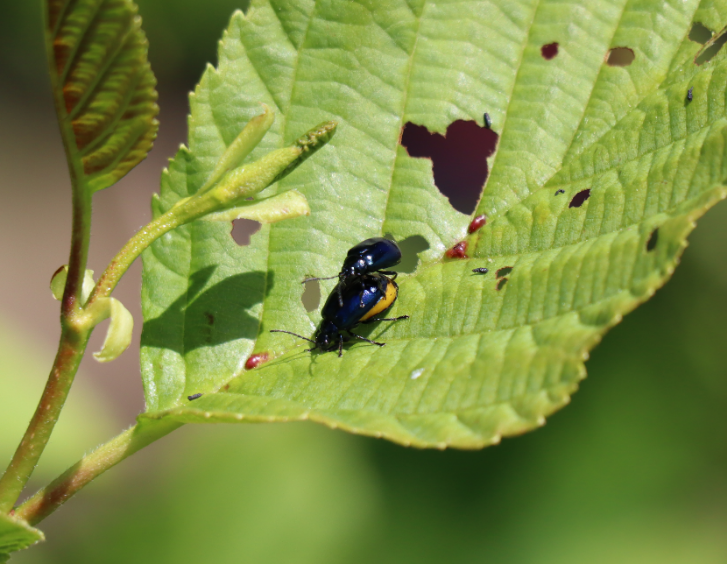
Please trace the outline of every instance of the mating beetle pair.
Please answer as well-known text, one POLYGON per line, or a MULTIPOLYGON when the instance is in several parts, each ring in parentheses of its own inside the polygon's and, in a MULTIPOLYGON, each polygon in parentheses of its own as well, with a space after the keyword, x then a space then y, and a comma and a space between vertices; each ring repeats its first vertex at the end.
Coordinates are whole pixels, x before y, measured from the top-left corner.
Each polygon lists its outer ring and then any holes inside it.
POLYGON ((270 330, 290 334, 313 343, 311 350, 318 348, 324 352, 338 348, 339 356, 342 356, 343 343, 353 337, 380 346, 384 345, 351 332, 356 325, 380 321, 396 321, 409 318, 407 315, 394 318, 375 318, 374 316, 384 311, 393 305, 398 295, 398 287, 394 281, 397 273, 381 270, 398 264, 401 259, 401 252, 396 242, 383 238, 371 238, 360 243, 349 250, 339 275, 327 278, 311 278, 304 281, 338 278, 339 282, 329 296, 321 311, 322 320, 312 339, 284 330, 270 330))

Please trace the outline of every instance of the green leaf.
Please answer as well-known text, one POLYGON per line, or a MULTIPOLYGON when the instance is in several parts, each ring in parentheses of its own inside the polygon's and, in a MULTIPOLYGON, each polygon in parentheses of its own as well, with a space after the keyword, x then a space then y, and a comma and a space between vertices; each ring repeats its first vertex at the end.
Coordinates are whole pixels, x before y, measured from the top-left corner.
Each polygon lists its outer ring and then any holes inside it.
MULTIPOLYGON (((53 274, 50 285, 51 293, 56 300, 61 301, 65 289, 68 272, 68 266, 64 265, 53 274)), ((86 268, 83 280, 81 296, 81 303, 85 303, 93 290, 95 283, 93 276, 94 271, 86 268)))
POLYGON ((94 358, 100 362, 109 362, 114 360, 126 350, 131 342, 133 330, 133 316, 117 298, 99 298, 86 311, 93 318, 91 322, 95 325, 101 321, 110 318, 110 322, 107 331, 101 350, 93 353, 94 358))
POLYGON ((16 519, 4 514, 0 514, 0 563, 6 562, 10 554, 28 547, 40 541, 44 540, 44 536, 41 531, 32 527, 22 520, 16 519))
POLYGON ((310 215, 310 209, 304 195, 296 190, 290 190, 278 195, 252 202, 248 205, 233 208, 223 211, 210 214, 204 217, 204 220, 229 222, 238 219, 248 219, 262 223, 272 223, 305 215, 310 215))
POLYGON ((91 192, 111 186, 147 156, 158 129, 155 78, 147 61, 147 40, 141 28, 136 6, 131 0, 46 0, 46 36, 52 83, 61 130, 74 176, 91 192))
POLYGON ((702 46, 688 39, 693 20, 717 30, 727 25, 727 1, 672 0, 657 6, 640 0, 591 1, 403 2, 372 3, 258 0, 245 15, 237 12, 221 44, 218 69, 209 68, 191 99, 189 149, 181 149, 164 175, 158 208, 167 209, 202 186, 220 156, 263 102, 276 110, 278 119, 251 158, 290 143, 302 130, 329 118, 340 122, 335 140, 279 184, 280 189, 298 189, 309 201, 312 215, 261 228, 244 248, 234 244, 228 226, 198 221, 157 241, 144 256, 142 366, 148 411, 143 417, 187 422, 311 420, 409 445, 478 448, 544 424, 545 417, 566 404, 585 374, 584 360, 606 331, 668 280, 697 218, 725 195, 727 61, 723 50, 701 67, 693 63, 702 46), (416 271, 399 277, 399 298, 390 315, 410 314, 411 319, 361 333, 387 344, 383 349, 357 342, 338 355, 303 352, 310 344, 268 330, 279 328, 310 336, 321 317, 301 305, 303 277, 336 275, 348 248, 365 238, 389 233, 399 240, 425 240, 416 271), (489 164, 491 172, 476 214, 487 214, 487 225, 467 236, 469 218, 455 211, 433 184, 431 161, 410 157, 400 145, 401 126, 410 121, 442 134, 456 119, 483 122, 483 111, 489 112, 500 144, 489 164), (630 66, 612 67, 604 62, 613 47, 628 47, 636 55, 630 66), (446 259, 444 251, 465 240, 469 259, 446 259), (271 360, 256 369, 244 368, 251 352, 267 353, 271 360), (542 58, 542 45, 559 43, 555 59, 542 58), (485 276, 470 272, 479 267, 490 268, 485 276), (187 394, 206 393, 190 404, 187 394))

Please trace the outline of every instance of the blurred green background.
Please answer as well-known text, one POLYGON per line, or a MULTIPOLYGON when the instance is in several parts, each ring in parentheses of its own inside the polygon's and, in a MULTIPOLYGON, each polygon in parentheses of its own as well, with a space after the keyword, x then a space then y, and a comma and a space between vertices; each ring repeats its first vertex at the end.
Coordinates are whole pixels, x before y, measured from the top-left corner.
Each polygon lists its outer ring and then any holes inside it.
MULTIPOLYGON (((543 429, 479 452, 417 451, 308 424, 185 427, 110 471, 41 525, 48 541, 13 558, 19 564, 82 562, 127 563, 207 562, 224 563, 452 562, 565 563, 727 563, 727 332, 727 205, 721 203, 700 222, 673 280, 606 337, 587 364, 589 376, 569 406, 551 418, 543 429)), ((9 460, 42 388, 57 340, 57 306, 46 287, 52 272, 66 261, 69 223, 68 182, 45 70, 39 2, 3 2, 0 23, 0 330, 0 381, 5 399, 0 410, 0 460, 9 460)), ((157 189, 160 170, 185 137, 186 93, 195 85, 207 61, 214 62, 217 43, 233 9, 242 6, 235 0, 138 0, 161 97, 161 135, 151 156, 118 185, 97 195, 91 267, 100 270, 114 251, 149 217, 148 198, 157 189)), ((35 479, 35 486, 60 472, 88 449, 130 424, 143 407, 137 352, 130 351, 108 367, 85 361, 68 407, 35 479)), ((139 266, 117 291, 139 321, 139 266)))

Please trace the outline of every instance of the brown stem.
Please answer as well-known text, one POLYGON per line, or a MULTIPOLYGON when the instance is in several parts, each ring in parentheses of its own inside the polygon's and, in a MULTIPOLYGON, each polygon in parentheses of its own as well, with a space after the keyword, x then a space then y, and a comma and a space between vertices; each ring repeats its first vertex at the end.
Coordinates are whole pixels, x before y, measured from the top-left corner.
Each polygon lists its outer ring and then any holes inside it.
POLYGON ((63 329, 56 358, 38 406, 18 447, 9 466, 0 480, 0 512, 6 513, 11 510, 32 473, 48 441, 62 409, 81 360, 88 340, 88 332, 80 334, 69 328, 63 329))

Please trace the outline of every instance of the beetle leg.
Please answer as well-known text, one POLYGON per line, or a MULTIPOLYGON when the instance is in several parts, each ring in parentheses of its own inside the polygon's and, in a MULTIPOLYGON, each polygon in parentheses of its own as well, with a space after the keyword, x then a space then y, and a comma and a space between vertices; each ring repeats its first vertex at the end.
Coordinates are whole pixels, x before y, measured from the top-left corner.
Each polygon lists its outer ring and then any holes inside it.
POLYGON ((382 347, 386 344, 384 343, 380 343, 366 338, 360 335, 350 332, 352 331, 347 331, 347 332, 350 336, 367 342, 378 346, 382 347))
POLYGON ((339 346, 338 357, 340 358, 342 357, 343 339, 343 335, 339 333, 339 346))
POLYGON ((300 282, 302 283, 306 283, 311 281, 324 280, 328 280, 336 278, 338 278, 338 276, 333 276, 331 277, 318 277, 306 278, 300 282))
POLYGON ((409 319, 409 315, 404 315, 394 318, 373 318, 360 322, 363 324, 367 324, 372 322, 381 321, 396 321, 400 320, 409 319))
POLYGON ((392 280, 395 280, 398 275, 398 272, 390 271, 385 271, 381 270, 383 271, 377 271, 387 276, 390 276, 392 280))

